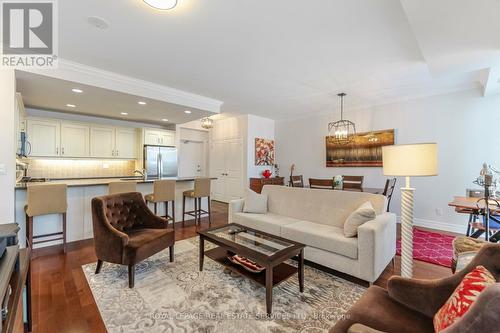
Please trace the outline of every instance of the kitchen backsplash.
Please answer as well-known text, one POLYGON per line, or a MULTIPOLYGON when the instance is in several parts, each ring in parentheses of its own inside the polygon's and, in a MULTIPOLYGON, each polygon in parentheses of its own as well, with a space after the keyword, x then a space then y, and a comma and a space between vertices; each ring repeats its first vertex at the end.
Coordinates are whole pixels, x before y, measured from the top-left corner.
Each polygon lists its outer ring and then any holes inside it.
POLYGON ((49 159, 30 159, 28 172, 28 176, 34 178, 48 178, 52 179, 59 178, 81 178, 104 177, 109 177, 132 176, 136 166, 134 160, 122 160, 118 161, 114 160, 71 160, 49 159))

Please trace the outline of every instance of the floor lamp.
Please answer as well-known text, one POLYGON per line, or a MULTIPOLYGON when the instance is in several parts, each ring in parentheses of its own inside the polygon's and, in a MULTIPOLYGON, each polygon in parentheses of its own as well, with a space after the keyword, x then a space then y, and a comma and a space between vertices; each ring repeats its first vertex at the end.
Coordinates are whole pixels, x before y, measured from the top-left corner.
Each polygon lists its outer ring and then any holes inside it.
POLYGON ((420 143, 414 144, 385 146, 382 148, 383 162, 383 173, 387 176, 402 176, 406 177, 406 183, 405 187, 401 188, 401 232, 402 236, 401 257, 401 276, 411 278, 413 273, 413 213, 414 193, 415 189, 410 187, 410 177, 436 176, 438 171, 437 162, 437 143, 420 143))

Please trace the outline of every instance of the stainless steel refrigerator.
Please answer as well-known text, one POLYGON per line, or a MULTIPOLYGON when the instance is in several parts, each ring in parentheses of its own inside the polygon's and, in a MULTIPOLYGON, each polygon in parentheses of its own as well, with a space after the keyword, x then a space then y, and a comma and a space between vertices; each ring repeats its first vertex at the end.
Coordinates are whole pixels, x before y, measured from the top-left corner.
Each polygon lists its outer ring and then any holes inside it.
POLYGON ((145 145, 144 148, 144 162, 145 168, 147 172, 148 178, 156 178, 177 177, 178 173, 177 162, 177 149, 174 147, 165 147, 145 145))

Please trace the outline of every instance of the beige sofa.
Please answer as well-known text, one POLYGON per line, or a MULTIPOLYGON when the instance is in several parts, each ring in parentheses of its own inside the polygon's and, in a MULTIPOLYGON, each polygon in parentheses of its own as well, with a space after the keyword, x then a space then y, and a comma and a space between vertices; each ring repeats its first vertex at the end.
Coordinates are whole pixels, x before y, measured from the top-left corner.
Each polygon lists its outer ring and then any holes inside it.
POLYGON ((268 195, 268 212, 264 214, 243 213, 244 198, 231 201, 229 207, 229 223, 236 223, 272 234, 303 243, 307 246, 304 253, 305 259, 364 280, 370 282, 374 282, 394 257, 396 252, 396 216, 392 213, 385 212, 386 198, 381 195, 359 192, 324 190, 265 185, 262 192, 268 195), (358 230, 358 236, 354 238, 345 238, 343 231, 343 225, 348 215, 366 201, 371 202, 377 214, 376 218, 363 224, 358 230))

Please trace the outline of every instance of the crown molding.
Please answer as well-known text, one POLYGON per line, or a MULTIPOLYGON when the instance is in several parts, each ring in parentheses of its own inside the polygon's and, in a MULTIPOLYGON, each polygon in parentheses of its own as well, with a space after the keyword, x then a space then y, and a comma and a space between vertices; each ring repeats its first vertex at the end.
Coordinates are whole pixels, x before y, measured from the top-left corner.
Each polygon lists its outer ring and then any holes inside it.
POLYGON ((184 91, 143 80, 93 67, 60 58, 58 68, 52 69, 38 69, 34 68, 24 69, 22 71, 79 83, 139 96, 166 102, 207 111, 214 113, 219 113, 223 102, 218 100, 184 91))

